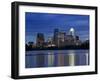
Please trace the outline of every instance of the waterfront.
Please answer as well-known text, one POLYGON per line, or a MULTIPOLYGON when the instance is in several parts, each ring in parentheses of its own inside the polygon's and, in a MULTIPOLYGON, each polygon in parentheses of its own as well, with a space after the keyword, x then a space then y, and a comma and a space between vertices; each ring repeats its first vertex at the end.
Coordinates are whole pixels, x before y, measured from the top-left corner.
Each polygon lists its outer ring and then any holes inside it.
POLYGON ((89 65, 89 50, 42 50, 38 51, 26 51, 25 58, 25 66, 26 68, 30 68, 45 67, 52 67, 67 66, 78 66, 89 65))

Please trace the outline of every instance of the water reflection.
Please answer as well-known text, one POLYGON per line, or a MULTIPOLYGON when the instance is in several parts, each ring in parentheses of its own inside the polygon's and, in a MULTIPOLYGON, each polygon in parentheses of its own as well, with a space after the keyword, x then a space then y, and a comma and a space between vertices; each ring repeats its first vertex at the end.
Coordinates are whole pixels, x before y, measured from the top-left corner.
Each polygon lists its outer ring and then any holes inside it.
POLYGON ((54 50, 56 51, 52 50, 54 51, 48 50, 44 51, 28 51, 26 52, 25 61, 25 67, 28 68, 43 67, 51 67, 66 66, 74 66, 85 65, 89 65, 89 51, 87 50, 54 50))

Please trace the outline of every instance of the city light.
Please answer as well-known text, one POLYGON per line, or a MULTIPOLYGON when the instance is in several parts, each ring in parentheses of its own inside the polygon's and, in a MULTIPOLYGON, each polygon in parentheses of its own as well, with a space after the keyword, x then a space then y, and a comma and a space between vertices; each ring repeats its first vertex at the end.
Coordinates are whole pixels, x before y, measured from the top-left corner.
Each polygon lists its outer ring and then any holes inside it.
POLYGON ((79 36, 75 34, 75 29, 74 28, 70 28, 69 31, 65 32, 58 29, 54 29, 53 32, 52 30, 53 36, 47 38, 49 39, 45 40, 45 36, 47 36, 43 34, 45 33, 37 33, 36 39, 36 43, 35 44, 33 40, 33 42, 29 42, 29 44, 25 46, 28 46, 25 48, 30 49, 38 48, 36 49, 41 48, 41 49, 44 48, 74 48, 72 47, 77 48, 78 46, 78 48, 82 47, 86 48, 89 47, 89 40, 87 40, 84 42, 81 41, 79 36), (66 33, 69 32, 69 34, 66 33))

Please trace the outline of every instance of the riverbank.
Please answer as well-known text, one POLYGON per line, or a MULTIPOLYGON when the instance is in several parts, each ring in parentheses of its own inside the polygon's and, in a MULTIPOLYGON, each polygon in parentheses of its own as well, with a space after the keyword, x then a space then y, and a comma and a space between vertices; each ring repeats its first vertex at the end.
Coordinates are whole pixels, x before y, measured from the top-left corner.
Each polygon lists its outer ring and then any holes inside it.
POLYGON ((47 48, 43 47, 31 48, 26 48, 26 52, 27 51, 40 50, 82 50, 82 49, 86 50, 84 49, 88 50, 90 48, 86 46, 67 46, 65 47, 45 47, 47 48))

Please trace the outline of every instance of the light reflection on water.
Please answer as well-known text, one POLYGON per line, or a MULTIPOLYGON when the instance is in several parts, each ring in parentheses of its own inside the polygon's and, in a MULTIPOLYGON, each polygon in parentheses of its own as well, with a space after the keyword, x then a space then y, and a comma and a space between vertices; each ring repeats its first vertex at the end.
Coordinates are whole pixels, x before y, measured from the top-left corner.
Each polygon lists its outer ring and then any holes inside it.
POLYGON ((42 51, 26 51, 25 62, 25 67, 28 68, 44 67, 51 67, 66 66, 77 66, 82 65, 80 66, 85 65, 89 65, 89 50, 44 50, 46 51, 40 50, 42 51))

